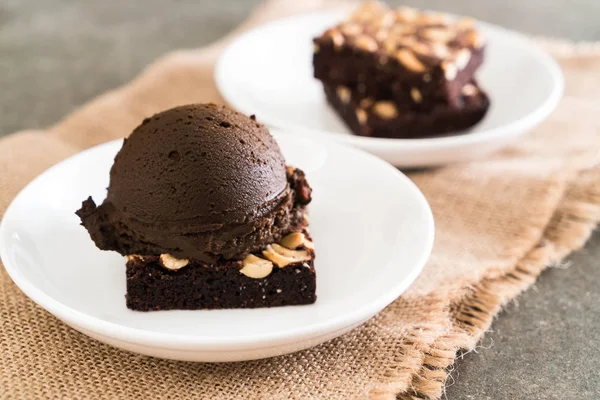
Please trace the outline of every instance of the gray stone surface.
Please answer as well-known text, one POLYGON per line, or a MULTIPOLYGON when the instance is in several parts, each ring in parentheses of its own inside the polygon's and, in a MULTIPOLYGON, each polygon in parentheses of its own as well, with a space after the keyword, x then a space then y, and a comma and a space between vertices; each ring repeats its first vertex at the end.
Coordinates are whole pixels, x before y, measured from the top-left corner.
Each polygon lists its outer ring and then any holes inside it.
MULTIPOLYGON (((0 5, 0 135, 21 129, 43 127, 54 122, 74 108, 97 95, 128 81, 153 59, 172 49, 202 46, 218 38, 237 25, 260 0, 191 0, 172 2, 160 0, 133 1, 61 0, 3 0, 0 5)), ((455 382, 447 391, 448 399, 600 399, 600 272, 600 235, 596 234, 586 249, 573 256, 568 269, 554 268, 544 273, 533 290, 528 291, 502 313, 476 353, 470 353, 457 363, 453 376, 455 382)), ((404 4, 471 15, 485 20, 530 33, 584 40, 600 40, 600 2, 593 0, 528 0, 482 1, 406 0, 404 4)))
POLYGON ((457 364, 452 375, 453 384, 447 390, 447 399, 600 399, 600 278, 600 235, 597 231, 585 249, 572 255, 565 264, 545 271, 538 280, 534 287, 519 297, 500 314, 477 350, 464 356, 457 364))

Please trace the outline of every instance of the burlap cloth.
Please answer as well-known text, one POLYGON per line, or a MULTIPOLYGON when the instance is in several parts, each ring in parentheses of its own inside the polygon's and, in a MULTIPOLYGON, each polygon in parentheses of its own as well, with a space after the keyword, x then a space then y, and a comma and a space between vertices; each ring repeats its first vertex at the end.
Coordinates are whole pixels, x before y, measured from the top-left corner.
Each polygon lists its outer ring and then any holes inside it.
MULTIPOLYGON (((431 202, 437 226, 437 237, 433 254, 423 273, 407 293, 361 327, 337 339, 303 352, 272 359, 240 363, 216 364, 187 363, 155 359, 124 352, 94 341, 66 326, 24 296, 0 268, 0 398, 25 399, 204 398, 326 398, 439 398, 458 350, 473 348, 502 306, 533 283, 542 270, 583 245, 600 218, 600 49, 597 45, 577 45, 547 40, 543 45, 557 57, 567 78, 564 100, 550 118, 519 143, 486 160, 409 174, 431 202)), ((1 212, 23 186, 49 166, 85 148, 128 134, 144 117, 179 104, 220 100, 212 79, 214 61, 228 38, 206 49, 174 52, 152 64, 137 79, 86 104, 46 131, 19 132, 0 141, 0 208, 1 212)), ((328 6, 323 0, 286 0, 267 4, 256 11, 242 29, 288 13, 328 6)))

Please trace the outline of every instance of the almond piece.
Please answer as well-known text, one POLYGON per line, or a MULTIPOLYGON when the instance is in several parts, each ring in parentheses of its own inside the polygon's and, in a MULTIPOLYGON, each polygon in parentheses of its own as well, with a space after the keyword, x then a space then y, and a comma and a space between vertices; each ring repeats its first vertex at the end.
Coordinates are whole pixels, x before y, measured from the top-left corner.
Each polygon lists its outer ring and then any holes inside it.
POLYGON ((289 249, 295 249, 299 247, 304 243, 305 239, 305 235, 302 233, 298 232, 294 232, 294 233, 289 234, 282 238, 280 242, 280 244, 284 246, 289 249))
POLYGON ((340 26, 340 31, 344 34, 350 36, 354 36, 362 33, 363 29, 361 25, 355 23, 349 22, 350 23, 345 23, 340 26))
POLYGON ((334 45, 334 48, 338 49, 343 46, 343 45, 345 41, 344 37, 340 31, 336 30, 332 30, 328 33, 331 38, 334 45))
POLYGON ((379 29, 384 28, 389 28, 393 26, 396 20, 396 17, 393 11, 388 11, 384 13, 383 13, 378 20, 376 20, 374 25, 379 29))
POLYGON ((468 64, 471 58, 471 52, 467 49, 461 49, 456 55, 455 59, 456 67, 460 70, 464 69, 468 64))
POLYGON ((161 254, 159 258, 160 260, 161 265, 165 268, 171 270, 178 270, 188 265, 189 261, 188 259, 178 259, 169 254, 165 253, 166 254, 161 254))
POLYGON ((392 119, 398 116, 398 111, 396 107, 392 102, 388 101, 379 101, 374 104, 373 109, 374 113, 383 119, 392 119))
POLYGON ((432 51, 434 55, 440 59, 445 59, 449 57, 450 53, 450 51, 446 45, 447 44, 439 43, 433 43, 432 46, 432 51))
POLYGON ((336 89, 336 93, 338 97, 342 103, 347 104, 349 103, 351 98, 351 94, 350 89, 344 86, 338 86, 336 89))
POLYGON ((365 110, 361 108, 358 108, 355 113, 358 121, 360 125, 364 125, 367 121, 368 116, 365 110))
POLYGON ((266 250, 262 251, 263 256, 272 262, 279 267, 284 267, 292 263, 295 263, 303 261, 307 261, 311 259, 310 255, 307 251, 303 250, 291 250, 284 248, 284 247, 274 243, 274 244, 267 246, 266 250))
POLYGON ((421 36, 431 41, 435 42, 444 43, 448 43, 456 37, 456 33, 449 29, 439 28, 431 28, 425 30, 421 32, 421 36))
POLYGON ((250 254, 243 261, 243 268, 239 271, 243 274, 248 277, 256 279, 261 279, 269 275, 272 271, 273 267, 273 263, 267 260, 261 258, 254 255, 250 254))
POLYGON ((420 92, 417 88, 411 88, 410 92, 411 96, 411 97, 415 102, 416 103, 421 103, 422 99, 422 96, 420 92))
POLYGON ((448 15, 441 13, 422 13, 418 18, 418 23, 425 25, 447 25, 449 21, 448 15))
POLYGON ((455 79, 458 71, 456 65, 452 63, 444 62, 443 62, 441 66, 442 69, 444 73, 445 78, 449 81, 451 81, 455 79))
POLYGON ((476 94, 477 94, 478 91, 476 87, 472 84, 467 84, 462 88, 461 93, 466 96, 472 96, 476 94))
POLYGON ((407 49, 400 49, 396 54, 397 60, 405 67, 410 70, 414 72, 424 72, 425 68, 424 64, 417 59, 413 52, 407 49))
POLYGON ((314 246, 313 242, 309 240, 305 237, 302 245, 306 248, 312 250, 314 250, 314 246))
POLYGON ((367 52, 374 52, 378 49, 378 45, 376 41, 372 37, 365 35, 361 35, 356 38, 355 43, 356 47, 367 52))
POLYGON ((468 44, 472 47, 476 49, 482 48, 485 43, 485 41, 482 35, 477 32, 473 30, 466 33, 465 38, 468 44))
POLYGON ((398 21, 405 22, 412 22, 416 20, 417 19, 419 15, 419 11, 413 8, 407 7, 399 7, 395 12, 396 17, 398 21))

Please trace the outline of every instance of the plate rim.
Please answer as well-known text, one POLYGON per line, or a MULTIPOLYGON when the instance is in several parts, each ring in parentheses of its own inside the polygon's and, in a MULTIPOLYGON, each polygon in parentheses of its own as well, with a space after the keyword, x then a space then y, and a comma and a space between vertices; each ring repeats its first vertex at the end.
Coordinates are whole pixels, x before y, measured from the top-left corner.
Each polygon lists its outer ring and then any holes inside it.
MULTIPOLYGON (((78 158, 84 158, 91 152, 99 151, 108 147, 118 146, 123 139, 117 139, 93 147, 73 155, 45 170, 21 189, 8 206, 0 224, 0 257, 9 276, 21 291, 38 305, 72 327, 77 327, 128 343, 168 349, 215 351, 267 348, 298 341, 341 329, 354 323, 371 318, 396 299, 401 296, 420 274, 431 254, 435 236, 435 227, 433 215, 427 199, 414 183, 400 171, 385 161, 365 151, 327 139, 321 139, 324 145, 338 147, 367 158, 384 168, 393 169, 396 175, 418 203, 425 213, 426 220, 424 250, 406 278, 387 292, 380 295, 372 301, 343 315, 318 323, 280 331, 267 335, 253 335, 245 338, 204 336, 148 331, 143 329, 125 326, 74 309, 45 293, 20 272, 17 265, 13 265, 9 253, 10 249, 5 239, 8 235, 6 221, 10 219, 20 200, 34 184, 55 169, 66 163, 78 158)), ((269 130, 277 140, 302 140, 283 133, 278 129, 269 130)))
MULTIPOLYGON (((269 29, 274 26, 283 25, 291 20, 328 16, 332 18, 338 18, 349 12, 347 8, 340 7, 328 10, 308 12, 277 19, 253 28, 246 31, 228 43, 218 57, 213 74, 218 91, 226 102, 235 109, 243 113, 254 113, 259 114, 259 120, 267 126, 284 130, 294 133, 311 135, 324 135, 338 142, 353 145, 368 151, 388 152, 400 147, 405 151, 445 150, 461 146, 467 146, 495 140, 508 140, 522 135, 542 122, 556 107, 562 98, 564 90, 564 77, 561 69, 557 62, 526 35, 479 19, 475 19, 476 24, 495 30, 518 41, 540 60, 552 78, 554 84, 550 95, 529 114, 521 118, 501 126, 476 132, 469 132, 441 137, 408 139, 404 138, 383 138, 358 136, 350 133, 346 135, 325 129, 314 129, 294 124, 290 124, 269 113, 262 114, 259 110, 252 109, 251 105, 243 101, 239 102, 239 97, 231 89, 232 85, 224 83, 227 79, 223 66, 237 43, 243 39, 260 31, 269 29)), ((444 13, 452 17, 458 17, 454 13, 444 13)))

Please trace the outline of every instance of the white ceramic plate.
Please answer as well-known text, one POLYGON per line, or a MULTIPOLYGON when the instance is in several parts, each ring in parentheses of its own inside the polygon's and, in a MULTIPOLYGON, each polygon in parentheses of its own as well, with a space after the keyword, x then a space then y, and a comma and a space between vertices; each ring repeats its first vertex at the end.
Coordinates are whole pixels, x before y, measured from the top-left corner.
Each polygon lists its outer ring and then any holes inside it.
POLYGON ((418 275, 430 253, 434 234, 433 219, 427 201, 413 183, 395 168, 371 155, 333 142, 317 141, 285 135, 276 135, 288 163, 303 168, 314 190, 310 207, 311 229, 317 253, 316 263, 318 300, 314 305, 247 310, 133 312, 125 307, 125 261, 118 253, 101 251, 96 248, 74 213, 89 194, 97 201, 103 200, 114 156, 121 146, 120 140, 96 147, 72 157, 51 168, 33 181, 16 197, 8 209, 0 227, 0 255, 10 276, 23 292, 38 304, 74 328, 103 342, 131 351, 158 357, 195 361, 234 361, 276 356, 309 347, 338 336, 367 320, 401 294, 418 275))
POLYGON ((263 123, 308 135, 313 134, 330 137, 366 150, 398 166, 417 167, 472 160, 499 148, 522 135, 546 118, 556 106, 562 95, 563 80, 561 70, 552 59, 524 36, 484 22, 478 22, 478 27, 488 40, 485 62, 478 73, 479 84, 489 93, 492 105, 485 119, 466 133, 437 138, 419 139, 386 139, 353 136, 326 103, 320 82, 313 78, 312 61, 312 39, 343 18, 345 12, 335 11, 308 14, 280 20, 248 32, 237 39, 223 52, 216 67, 215 77, 219 90, 228 103, 243 113, 256 115, 263 123))

